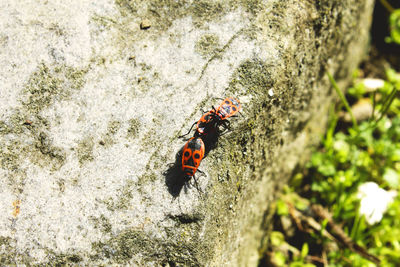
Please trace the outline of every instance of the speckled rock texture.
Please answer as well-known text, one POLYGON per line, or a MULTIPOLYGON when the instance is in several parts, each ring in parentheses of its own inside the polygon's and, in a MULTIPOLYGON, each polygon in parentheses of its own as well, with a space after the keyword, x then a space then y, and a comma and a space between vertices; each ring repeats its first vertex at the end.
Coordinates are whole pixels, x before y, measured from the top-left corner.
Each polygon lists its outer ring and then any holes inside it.
POLYGON ((326 123, 329 104, 333 101, 332 91, 325 74, 327 70, 334 74, 339 83, 344 85, 366 51, 373 0, 333 0, 319 1, 299 0, 159 1, 155 0, 37 1, 0 1, 0 215, 0 265, 28 264, 93 265, 124 264, 138 266, 256 266, 269 220, 268 213, 270 202, 289 177, 293 169, 307 158, 309 148, 318 141, 326 123), (186 141, 179 137, 202 115, 202 111, 218 105, 225 96, 234 96, 242 102, 242 114, 230 120, 232 129, 214 140, 199 168, 204 174, 198 173, 196 180, 184 181, 179 168, 179 152, 186 141))

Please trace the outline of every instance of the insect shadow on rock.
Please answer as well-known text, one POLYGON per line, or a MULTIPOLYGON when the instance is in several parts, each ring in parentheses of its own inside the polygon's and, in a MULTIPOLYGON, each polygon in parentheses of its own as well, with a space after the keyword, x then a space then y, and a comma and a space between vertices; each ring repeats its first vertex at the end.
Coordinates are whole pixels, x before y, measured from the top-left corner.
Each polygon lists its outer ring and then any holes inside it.
POLYGON ((187 187, 190 188, 190 183, 193 177, 193 182, 195 187, 199 193, 202 193, 197 180, 198 177, 205 176, 204 172, 198 169, 201 160, 205 158, 211 149, 215 148, 218 141, 219 132, 215 131, 206 136, 190 138, 186 144, 180 149, 176 155, 174 163, 170 163, 168 169, 162 174, 165 176, 165 180, 169 193, 175 198, 179 195, 184 187, 186 193, 187 191, 187 187), (186 154, 186 160, 185 157, 185 152, 192 151, 196 150, 192 148, 197 145, 197 152, 201 152, 199 151, 202 150, 202 152, 199 156, 198 161, 194 167, 187 166, 183 166, 183 162, 188 165, 191 165, 189 158, 195 159, 196 152, 192 155, 186 154), (202 175, 196 177, 195 175, 196 171, 202 175))
MULTIPOLYGON (((167 186, 168 190, 169 193, 175 198, 179 196, 183 188, 185 189, 185 192, 187 192, 187 187, 191 188, 190 187, 190 181, 192 177, 184 173, 182 169, 182 160, 183 150, 183 146, 177 154, 176 153, 176 158, 174 163, 170 163, 168 168, 163 174, 165 177, 165 182, 167 186)), ((201 191, 198 187, 197 182, 196 180, 195 185, 199 191, 201 191)))

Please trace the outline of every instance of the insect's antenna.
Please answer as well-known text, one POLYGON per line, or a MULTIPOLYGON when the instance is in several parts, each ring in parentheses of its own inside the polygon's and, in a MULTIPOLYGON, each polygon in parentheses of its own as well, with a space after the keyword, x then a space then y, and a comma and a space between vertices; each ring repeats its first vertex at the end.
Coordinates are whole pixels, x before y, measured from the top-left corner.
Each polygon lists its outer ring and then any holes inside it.
POLYGON ((186 134, 179 136, 177 137, 180 138, 181 138, 189 134, 193 128, 194 126, 194 124, 195 126, 197 122, 194 122, 189 130, 186 134))

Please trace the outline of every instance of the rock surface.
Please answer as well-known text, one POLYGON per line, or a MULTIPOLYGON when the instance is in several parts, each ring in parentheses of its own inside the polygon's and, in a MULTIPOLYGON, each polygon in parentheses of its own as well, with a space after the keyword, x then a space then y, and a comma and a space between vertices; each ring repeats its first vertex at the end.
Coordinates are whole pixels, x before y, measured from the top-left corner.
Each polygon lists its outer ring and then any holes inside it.
POLYGON ((92 1, 1 1, 0 6, 0 206, 0 264, 132 264, 142 266, 256 266, 267 223, 269 202, 289 177, 293 168, 307 157, 308 147, 316 142, 324 128, 329 104, 332 100, 330 87, 324 73, 329 69, 341 83, 356 68, 365 51, 373 4, 373 0, 309 1, 305 0, 155 1, 102 0, 92 1), (199 166, 205 174, 197 176, 198 185, 182 181, 175 161, 185 141, 179 138, 202 114, 202 109, 208 110, 226 96, 235 96, 242 101, 242 116, 230 119, 232 130, 220 137, 199 166))

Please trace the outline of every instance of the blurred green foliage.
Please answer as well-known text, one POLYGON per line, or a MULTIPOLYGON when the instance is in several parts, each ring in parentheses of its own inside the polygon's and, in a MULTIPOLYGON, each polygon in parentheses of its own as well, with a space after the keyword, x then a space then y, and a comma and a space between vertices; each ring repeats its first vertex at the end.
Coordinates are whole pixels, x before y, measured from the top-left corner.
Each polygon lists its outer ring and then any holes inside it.
POLYGON ((390 32, 390 37, 388 37, 384 40, 387 42, 391 42, 395 43, 400 44, 400 9, 397 9, 392 12, 391 13, 389 18, 390 32))
MULTIPOLYGON (((381 261, 381 266, 400 266, 400 196, 396 197, 380 221, 369 226, 363 215, 359 214, 360 199, 357 195, 359 186, 367 182, 375 182, 381 189, 400 191, 400 121, 399 114, 400 102, 397 96, 400 88, 400 74, 390 69, 382 88, 372 92, 367 90, 362 82, 356 83, 348 91, 347 98, 352 98, 355 102, 361 99, 371 99, 375 116, 354 125, 343 125, 339 117, 339 111, 333 113, 326 136, 323 138, 321 147, 313 153, 305 171, 299 173, 294 176, 290 188, 286 188, 285 193, 276 205, 276 213, 278 217, 288 217, 290 204, 298 210, 306 210, 310 204, 321 204, 331 212, 333 219, 355 243, 366 248, 369 253, 378 257, 381 261), (300 200, 305 198, 309 203, 300 200), (296 192, 301 192, 299 196, 296 192)), ((290 256, 278 250, 272 254, 274 263, 280 266, 314 266, 310 257, 314 252, 309 248, 332 242, 319 233, 310 234, 301 245, 296 247, 286 240, 283 233, 275 231, 271 238, 272 247, 277 247, 287 246, 290 256)), ((326 261, 333 266, 377 266, 362 256, 344 247, 331 249, 326 245, 326 261)), ((345 97, 341 100, 346 102, 339 109, 348 104, 345 97)))
MULTIPOLYGON (((355 81, 345 97, 333 78, 328 72, 328 76, 342 103, 331 114, 329 126, 320 146, 312 155, 310 160, 303 170, 293 176, 290 185, 284 188, 284 192, 275 204, 275 219, 274 230, 269 237, 269 262, 276 266, 372 266, 378 266, 362 253, 357 253, 348 247, 333 241, 335 238, 327 234, 328 220, 313 217, 310 207, 315 204, 323 206, 332 216, 333 221, 353 243, 364 248, 368 254, 376 256, 380 261, 379 266, 400 266, 400 187, 400 101, 398 97, 400 88, 400 73, 388 68, 385 81, 378 81, 380 89, 368 87, 365 80, 356 80, 360 72, 355 72, 355 81), (381 217, 374 221, 370 221, 359 211, 362 204, 359 187, 373 181, 373 187, 382 192, 398 192, 381 217), (373 108, 369 119, 357 120, 347 99, 354 103, 368 103, 373 108), (302 226, 301 217, 303 215, 318 225, 312 229, 302 226), (343 113, 347 113, 351 119, 351 124, 343 120, 343 113), (301 215, 295 219, 294 209, 301 215)), ((390 35, 385 41, 400 44, 400 9, 394 9, 387 0, 379 1, 390 13, 389 21, 390 35)), ((380 202, 380 196, 376 195, 372 197, 372 204, 380 202)))

